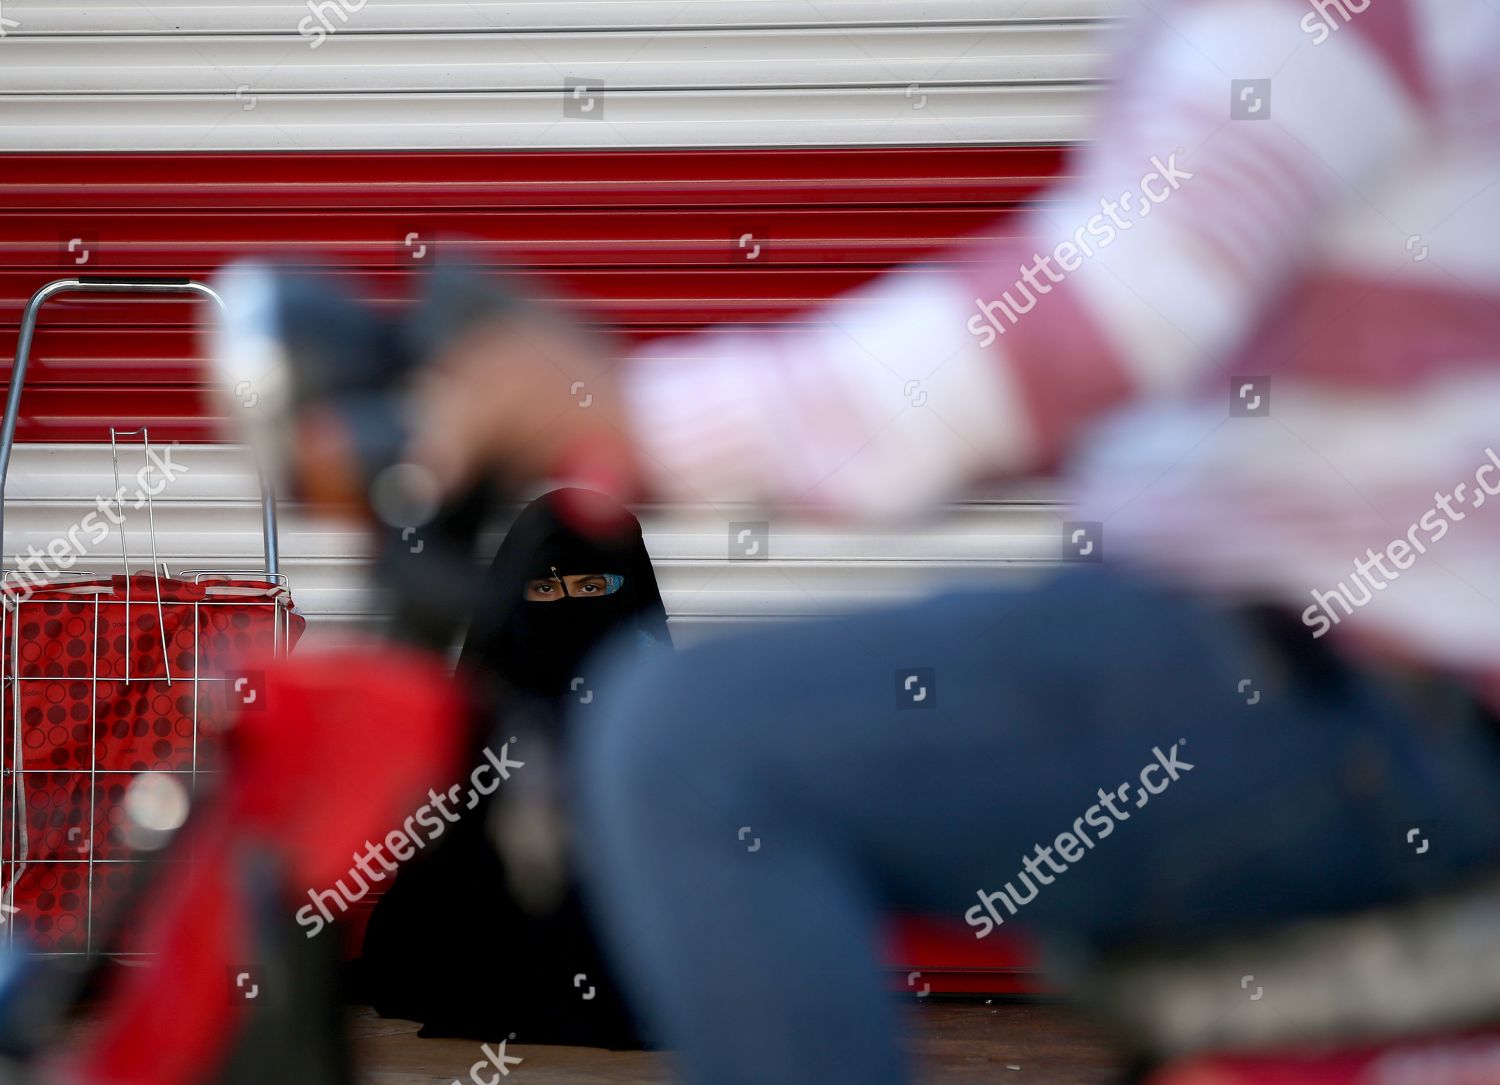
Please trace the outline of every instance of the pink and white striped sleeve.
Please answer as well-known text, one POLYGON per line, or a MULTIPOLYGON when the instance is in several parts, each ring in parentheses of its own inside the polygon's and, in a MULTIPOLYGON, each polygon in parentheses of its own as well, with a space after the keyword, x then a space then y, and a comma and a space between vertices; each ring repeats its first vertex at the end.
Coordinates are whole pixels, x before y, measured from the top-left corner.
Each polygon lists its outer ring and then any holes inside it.
POLYGON ((977 476, 1031 471, 1066 453, 1080 427, 1133 396, 1173 394, 1222 360, 1271 312, 1276 296, 1316 250, 1318 225, 1329 209, 1359 197, 1359 188, 1415 131, 1423 103, 1418 63, 1412 55, 1414 0, 1384 0, 1316 49, 1300 21, 1308 7, 1297 0, 1184 0, 1147 19, 1119 67, 1124 77, 1109 89, 1098 140, 1081 153, 1075 178, 1032 215, 1023 240, 996 245, 969 273, 922 267, 902 268, 814 313, 804 330, 778 333, 724 330, 649 346, 630 360, 624 378, 635 438, 650 489, 666 499, 806 502, 852 517, 915 512, 977 476))

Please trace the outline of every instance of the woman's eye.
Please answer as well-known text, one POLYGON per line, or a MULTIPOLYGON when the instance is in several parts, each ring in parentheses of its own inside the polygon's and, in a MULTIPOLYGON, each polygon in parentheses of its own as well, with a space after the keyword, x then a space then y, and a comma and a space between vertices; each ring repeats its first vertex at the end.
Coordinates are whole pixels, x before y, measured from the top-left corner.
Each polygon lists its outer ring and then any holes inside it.
POLYGON ((600 590, 597 584, 590 583, 582 585, 580 590, 585 593, 596 593, 600 590))

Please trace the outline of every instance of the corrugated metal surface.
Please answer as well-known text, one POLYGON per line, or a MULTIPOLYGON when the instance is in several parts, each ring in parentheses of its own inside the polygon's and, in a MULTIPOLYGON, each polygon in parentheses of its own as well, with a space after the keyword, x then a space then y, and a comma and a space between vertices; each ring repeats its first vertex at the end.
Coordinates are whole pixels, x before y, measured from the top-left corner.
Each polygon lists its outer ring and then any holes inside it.
POLYGON ((1104 53, 1100 31, 1117 5, 1100 0, 997 0, 860 0, 809 5, 778 0, 562 2, 423 4, 321 0, 317 3, 187 4, 10 2, 4 16, 14 23, 0 42, 0 149, 57 150, 325 149, 740 146, 930 144, 1052 144, 1080 137, 1104 53), (569 80, 590 80, 586 98, 574 98, 569 80))
MULTIPOLYGON (((19 24, 0 40, 0 147, 130 148, 132 153, 6 153, 0 173, 0 358, 11 356, 21 305, 46 280, 83 274, 208 276, 227 259, 258 252, 309 254, 372 298, 405 295, 418 253, 457 248, 478 262, 532 269, 581 302, 591 319, 630 339, 682 331, 719 321, 795 321, 802 310, 891 266, 937 253, 962 262, 965 240, 997 237, 1062 161, 1057 149, 957 145, 1069 140, 1099 59, 1098 31, 1116 5, 1099 0, 856 0, 663 3, 659 0, 367 3, 316 50, 297 31, 306 3, 36 3, 8 0, 3 15, 19 24), (560 80, 576 75, 605 79, 604 122, 562 116, 560 80), (416 139, 447 152, 267 152, 266 147, 401 147, 416 139), (654 150, 519 150, 517 144, 647 142, 654 150), (890 141, 952 145, 900 149, 835 145, 890 141), (775 148, 701 149, 721 142, 778 144, 775 148), (136 153, 142 149, 192 147, 192 153, 136 153)), ((63 533, 108 486, 107 427, 149 424, 157 440, 221 440, 198 358, 199 311, 186 302, 88 299, 55 303, 45 311, 23 407, 22 440, 92 442, 24 447, 13 466, 6 550, 11 555, 63 533)), ((1056 513, 1030 499, 959 506, 946 529, 911 533, 823 532, 790 518, 775 522, 770 562, 728 562, 726 525, 748 514, 734 509, 648 509, 644 517, 674 622, 690 637, 742 618, 803 615, 907 594, 950 574, 965 582, 1017 575, 1056 554, 1056 513)), ((249 476, 232 449, 209 447, 187 453, 195 468, 157 504, 159 550, 174 568, 253 564, 259 536, 249 476)), ((286 568, 302 603, 332 636, 369 612, 354 535, 288 511, 283 533, 286 568)), ((116 561, 113 537, 98 548, 106 564, 116 561)))
MULTIPOLYGON (((804 307, 898 263, 944 250, 949 260, 964 259, 960 238, 994 238, 1061 163, 1057 151, 985 148, 820 152, 455 153, 440 155, 10 155, 0 179, 0 357, 11 358, 23 300, 46 281, 78 274, 207 276, 226 259, 258 251, 310 253, 375 296, 399 296, 413 273, 410 233, 488 262, 532 268, 579 297, 596 321, 629 338, 682 331, 720 320, 796 321, 804 307), (737 243, 748 232, 762 249, 753 263, 737 243)), ((773 523, 773 557, 768 563, 727 561, 727 523, 755 516, 735 509, 647 509, 644 516, 674 625, 686 641, 746 619, 809 614, 907 595, 946 579, 969 584, 1025 575, 1056 554, 1057 514, 1044 500, 960 505, 945 531, 829 534, 790 518, 773 523)), ((207 397, 197 341, 199 313, 186 302, 91 300, 58 302, 45 309, 22 408, 24 441, 91 441, 91 445, 24 445, 13 464, 5 553, 13 556, 64 533, 109 486, 108 427, 150 425, 157 440, 221 440, 207 397)), ((156 506, 160 552, 173 569, 254 565, 260 541, 251 478, 232 450, 201 446, 187 454, 195 466, 156 506)), ((364 592, 356 536, 288 511, 283 533, 285 566, 317 637, 338 637, 379 602, 364 592)), ((117 540, 96 547, 102 568, 115 567, 117 540)), ((132 522, 131 553, 148 553, 138 518, 132 522)))
MULTIPOLYGON (((964 586, 1010 582, 1036 575, 1060 555, 1060 511, 1038 487, 1017 487, 1004 497, 955 505, 939 523, 903 530, 832 530, 789 514, 771 520, 768 560, 729 560, 729 523, 762 515, 733 506, 646 506, 639 510, 675 633, 686 643, 741 621, 808 616, 879 604, 945 585, 964 586)), ((262 563, 257 484, 243 450, 223 445, 178 448, 171 458, 188 469, 153 502, 157 553, 175 575, 192 569, 258 569, 262 563)), ((5 522, 5 565, 12 570, 31 547, 42 553, 114 492, 109 445, 32 444, 19 447, 12 465, 5 522)), ((364 590, 365 559, 359 534, 335 522, 313 519, 293 505, 282 509, 282 562, 298 603, 309 616, 309 635, 323 641, 346 637, 378 607, 380 598, 364 590)), ((120 569, 120 529, 113 528, 72 567, 108 573, 120 569)), ((151 548, 147 513, 126 511, 126 543, 135 568, 149 568, 151 548)), ((137 449, 121 453, 122 479, 131 480, 143 461, 137 449)), ((502 523, 483 540, 487 553, 498 545, 502 523)))
MULTIPOLYGON (((949 148, 857 151, 387 154, 7 155, 0 170, 0 358, 11 359, 25 299, 50 279, 86 274, 208 276, 227 259, 254 253, 309 255, 377 296, 397 297, 408 291, 415 257, 439 244, 480 262, 535 269, 582 302, 596 321, 629 338, 690 329, 712 321, 793 320, 803 307, 861 282, 886 266, 944 250, 946 260, 964 259, 959 239, 996 237, 1061 161, 1057 151, 949 148)), ((196 322, 202 315, 190 301, 90 299, 49 303, 35 343, 21 439, 101 441, 112 423, 150 424, 161 439, 216 440, 215 420, 203 394, 196 322)))

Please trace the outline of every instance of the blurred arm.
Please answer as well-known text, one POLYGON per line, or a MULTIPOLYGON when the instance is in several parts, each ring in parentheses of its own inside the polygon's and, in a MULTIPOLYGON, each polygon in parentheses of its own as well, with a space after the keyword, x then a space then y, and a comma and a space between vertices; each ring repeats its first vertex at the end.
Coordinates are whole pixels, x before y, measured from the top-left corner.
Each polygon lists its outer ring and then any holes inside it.
POLYGON ((718 331, 649 346, 630 359, 624 376, 631 434, 649 490, 669 500, 736 499, 823 504, 849 516, 908 512, 940 499, 976 476, 1034 471, 1063 455, 1090 420, 1132 397, 1171 394, 1210 373, 1263 320, 1274 319, 1275 299, 1314 251, 1324 216, 1349 200, 1415 131, 1421 95, 1407 0, 1372 5, 1317 47, 1302 22, 1310 7, 1296 0, 1183 3, 1150 20, 1118 59, 1119 73, 1095 142, 1076 159, 1077 178, 1047 194, 1047 207, 1031 214, 1021 237, 992 244, 971 271, 902 268, 816 312, 809 329, 789 333, 718 331), (1232 77, 1272 75, 1270 90, 1250 87, 1242 100, 1246 118, 1230 120, 1232 77))

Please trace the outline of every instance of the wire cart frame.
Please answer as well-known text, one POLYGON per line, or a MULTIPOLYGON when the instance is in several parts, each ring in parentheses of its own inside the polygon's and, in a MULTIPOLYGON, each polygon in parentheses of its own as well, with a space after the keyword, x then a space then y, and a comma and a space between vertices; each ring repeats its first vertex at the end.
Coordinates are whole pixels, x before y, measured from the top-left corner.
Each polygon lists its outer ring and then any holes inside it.
MULTIPOLYGON (((49 955, 86 956, 103 952, 109 906, 126 891, 132 870, 158 838, 142 832, 138 808, 180 805, 183 812, 213 771, 213 737, 237 711, 255 711, 262 677, 237 662, 248 651, 273 658, 287 654, 302 625, 280 569, 275 495, 260 473, 264 569, 181 571, 176 579, 157 555, 152 487, 144 485, 130 511, 145 511, 150 544, 150 571, 132 571, 126 540, 127 502, 120 484, 120 437, 138 437, 145 458, 142 479, 155 472, 149 431, 110 430, 115 484, 113 521, 120 535, 122 575, 70 571, 39 578, 27 568, 0 572, 0 864, 0 946, 49 955)), ((0 540, 3 536, 5 488, 33 337, 42 305, 61 294, 194 295, 225 305, 210 287, 189 279, 73 279, 50 282, 35 293, 24 310, 0 438, 0 540)))

